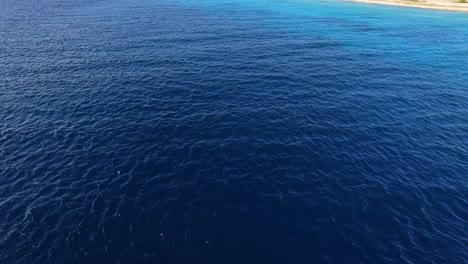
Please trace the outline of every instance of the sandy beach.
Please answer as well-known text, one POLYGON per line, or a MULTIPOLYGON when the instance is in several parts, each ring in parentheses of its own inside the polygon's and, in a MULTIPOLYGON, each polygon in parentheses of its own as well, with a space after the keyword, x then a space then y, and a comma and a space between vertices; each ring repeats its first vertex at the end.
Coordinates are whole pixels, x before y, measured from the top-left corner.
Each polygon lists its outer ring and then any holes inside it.
POLYGON ((415 0, 411 1, 407 0, 350 0, 348 1, 374 4, 378 4, 407 7, 418 8, 432 9, 439 10, 455 11, 462 12, 468 12, 468 3, 462 3, 453 1, 435 0, 419 1, 415 0))

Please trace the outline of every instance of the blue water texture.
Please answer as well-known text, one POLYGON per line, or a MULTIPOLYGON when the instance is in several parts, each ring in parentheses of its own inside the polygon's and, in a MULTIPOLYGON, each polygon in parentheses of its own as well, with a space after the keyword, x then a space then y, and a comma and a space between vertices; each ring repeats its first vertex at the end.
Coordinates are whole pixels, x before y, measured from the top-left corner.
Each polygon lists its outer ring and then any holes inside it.
POLYGON ((0 5, 0 264, 58 263, 362 263, 468 263, 468 14, 462 13, 363 4, 341 1, 277 0, 1 0, 0 5))

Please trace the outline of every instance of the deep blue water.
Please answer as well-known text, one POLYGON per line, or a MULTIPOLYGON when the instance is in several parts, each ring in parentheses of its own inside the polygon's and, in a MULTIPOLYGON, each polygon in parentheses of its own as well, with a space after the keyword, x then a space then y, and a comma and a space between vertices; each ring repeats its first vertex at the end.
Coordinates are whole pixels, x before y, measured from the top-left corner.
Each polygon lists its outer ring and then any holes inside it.
POLYGON ((468 14, 400 8, 331 1, 221 0, 1 0, 0 13, 0 263, 450 263, 468 263, 468 14))

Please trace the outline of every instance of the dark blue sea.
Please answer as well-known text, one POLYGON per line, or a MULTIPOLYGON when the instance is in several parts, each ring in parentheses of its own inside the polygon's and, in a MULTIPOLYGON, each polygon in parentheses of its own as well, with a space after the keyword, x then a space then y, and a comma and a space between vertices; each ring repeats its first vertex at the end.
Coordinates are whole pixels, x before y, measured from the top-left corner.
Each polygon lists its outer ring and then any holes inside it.
POLYGON ((464 264, 468 262, 468 14, 362 4, 338 1, 275 0, 1 0, 0 5, 0 264, 150 263, 256 263, 433 263, 464 264))

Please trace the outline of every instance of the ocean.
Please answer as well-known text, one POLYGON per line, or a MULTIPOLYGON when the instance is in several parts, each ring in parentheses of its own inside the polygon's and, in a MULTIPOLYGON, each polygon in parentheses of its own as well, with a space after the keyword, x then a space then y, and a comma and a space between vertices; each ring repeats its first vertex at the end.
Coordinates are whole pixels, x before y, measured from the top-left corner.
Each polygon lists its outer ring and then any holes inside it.
POLYGON ((0 9, 0 264, 35 263, 272 263, 468 263, 468 14, 362 4, 339 1, 267 0, 1 0, 0 9))

